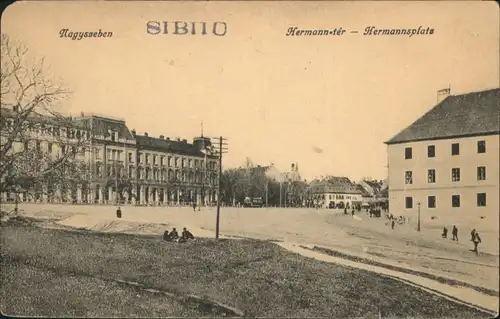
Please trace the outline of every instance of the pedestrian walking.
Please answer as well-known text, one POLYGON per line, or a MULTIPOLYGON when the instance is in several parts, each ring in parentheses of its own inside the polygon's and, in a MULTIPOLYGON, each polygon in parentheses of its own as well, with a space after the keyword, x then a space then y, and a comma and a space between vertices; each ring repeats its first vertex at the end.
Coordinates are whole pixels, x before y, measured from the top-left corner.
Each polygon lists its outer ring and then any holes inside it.
POLYGON ((392 219, 391 226, 391 227, 394 231, 395 224, 395 221, 396 220, 392 219))
POLYGON ((447 237, 448 230, 445 226, 443 229, 442 238, 446 239, 447 237))
POLYGON ((474 239, 476 231, 474 228, 471 232, 471 241, 474 241, 474 239))
POLYGON ((481 239, 478 232, 475 232, 474 235, 473 241, 474 245, 474 249, 473 252, 475 252, 477 256, 478 254, 478 244, 481 243, 481 239))
POLYGON ((122 218, 122 214, 121 209, 119 206, 116 212, 117 219, 118 218, 122 218))
POLYGON ((196 211, 196 203, 194 200, 192 206, 193 207, 193 211, 196 211))
POLYGON ((454 240, 458 241, 458 229, 454 224, 453 226, 452 233, 453 239, 452 237, 453 241, 456 241, 454 240))

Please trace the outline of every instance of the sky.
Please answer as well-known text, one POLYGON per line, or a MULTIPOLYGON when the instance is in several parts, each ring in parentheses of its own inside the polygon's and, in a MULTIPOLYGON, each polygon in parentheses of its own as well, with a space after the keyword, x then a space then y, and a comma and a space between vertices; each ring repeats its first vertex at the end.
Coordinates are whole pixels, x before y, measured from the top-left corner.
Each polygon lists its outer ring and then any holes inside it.
POLYGON ((298 163, 301 175, 308 179, 324 175, 345 176, 355 180, 368 176, 379 180, 387 177, 386 141, 417 119, 436 104, 436 91, 451 86, 452 95, 499 87, 499 24, 498 5, 493 2, 230 2, 132 2, 42 2, 14 3, 4 12, 1 21, 2 32, 27 46, 32 57, 45 57, 46 73, 61 78, 73 94, 60 106, 66 113, 92 112, 125 119, 128 127, 141 133, 191 139, 200 134, 202 120, 205 136, 223 136, 228 139, 229 152, 223 160, 225 168, 242 166, 248 156, 255 164, 266 165, 272 162, 282 171, 289 170, 291 163, 298 163), (200 36, 151 35, 146 32, 147 21, 186 21, 227 22, 226 36, 200 36), (370 25, 379 28, 434 28, 434 34, 425 36, 362 36, 363 30, 370 25), (303 29, 342 28, 359 32, 335 37, 285 37, 288 27, 303 29), (72 40, 58 36, 61 29, 73 31, 112 31, 112 38, 72 40))

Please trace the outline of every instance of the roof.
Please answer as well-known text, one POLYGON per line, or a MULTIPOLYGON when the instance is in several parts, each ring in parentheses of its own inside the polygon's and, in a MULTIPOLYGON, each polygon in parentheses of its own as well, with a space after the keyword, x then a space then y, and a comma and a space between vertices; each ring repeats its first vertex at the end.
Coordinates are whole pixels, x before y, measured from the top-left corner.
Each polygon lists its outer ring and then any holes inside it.
POLYGON ((353 183, 346 177, 340 177, 330 176, 320 181, 318 180, 311 182, 311 191, 314 193, 332 193, 353 194, 363 194, 358 188, 358 186, 353 183))
POLYGON ((108 136, 112 132, 118 132, 119 137, 124 138, 128 140, 133 140, 134 138, 126 125, 124 121, 101 117, 95 116, 91 116, 87 117, 79 117, 75 118, 75 121, 83 123, 87 127, 91 128, 94 133, 100 135, 104 136, 108 136))
MULTIPOLYGON (((206 155, 200 151, 197 147, 192 144, 188 143, 184 141, 176 141, 140 135, 135 136, 136 141, 136 145, 139 147, 158 150, 167 152, 193 156, 203 157, 206 155)), ((210 158, 213 156, 207 156, 210 158)))
MULTIPOLYGON (((42 114, 33 110, 28 115, 27 120, 33 123, 50 124, 50 125, 66 127, 76 127, 81 126, 81 129, 85 127, 79 123, 73 121, 72 117, 62 115, 54 112, 53 114, 42 114)), ((0 116, 3 118, 14 118, 18 116, 18 112, 11 108, 7 108, 3 107, 0 110, 0 116)))
POLYGON ((359 191, 360 191, 362 196, 365 197, 371 197, 371 194, 367 192, 365 188, 362 185, 358 184, 356 186, 359 191))
POLYGON ((386 144, 393 144, 417 141, 473 136, 496 134, 500 134, 500 88, 453 96, 449 96, 442 101, 412 124, 390 139, 386 144))

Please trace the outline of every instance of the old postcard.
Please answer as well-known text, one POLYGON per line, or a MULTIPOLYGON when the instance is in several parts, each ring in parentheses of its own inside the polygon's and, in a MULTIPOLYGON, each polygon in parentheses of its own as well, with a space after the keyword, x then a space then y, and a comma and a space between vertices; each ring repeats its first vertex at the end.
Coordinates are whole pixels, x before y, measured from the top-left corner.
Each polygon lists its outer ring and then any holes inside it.
POLYGON ((6 7, 1 18, 0 253, 1 284, 0 309, 6 316, 81 317, 246 317, 401 318, 489 318, 497 315, 499 307, 499 225, 500 143, 499 8, 497 2, 375 2, 253 1, 249 2, 21 1, 6 7))

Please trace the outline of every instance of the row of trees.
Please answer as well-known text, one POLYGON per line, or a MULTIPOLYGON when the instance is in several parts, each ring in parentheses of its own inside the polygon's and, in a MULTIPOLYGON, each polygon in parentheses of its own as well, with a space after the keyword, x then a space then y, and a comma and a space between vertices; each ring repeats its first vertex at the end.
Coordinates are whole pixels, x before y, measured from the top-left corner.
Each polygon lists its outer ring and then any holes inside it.
POLYGON ((268 206, 280 206, 278 205, 295 206, 302 205, 304 200, 308 198, 308 190, 306 182, 302 181, 292 181, 282 178, 270 176, 267 167, 255 166, 248 157, 242 168, 236 168, 227 170, 222 173, 221 180, 221 198, 223 202, 231 205, 242 204, 246 197, 262 197, 265 204, 266 198, 268 206))

